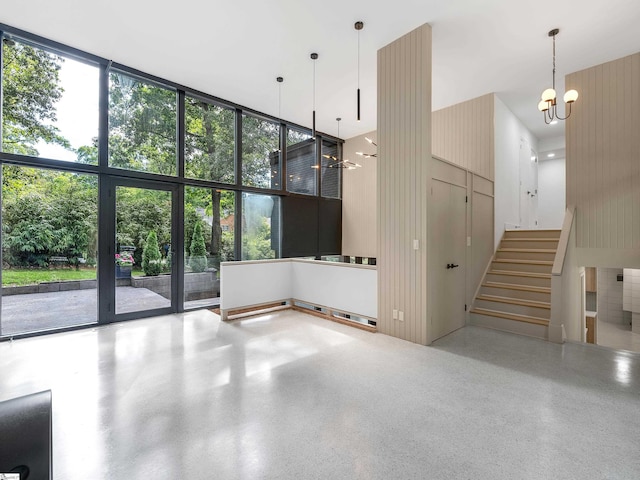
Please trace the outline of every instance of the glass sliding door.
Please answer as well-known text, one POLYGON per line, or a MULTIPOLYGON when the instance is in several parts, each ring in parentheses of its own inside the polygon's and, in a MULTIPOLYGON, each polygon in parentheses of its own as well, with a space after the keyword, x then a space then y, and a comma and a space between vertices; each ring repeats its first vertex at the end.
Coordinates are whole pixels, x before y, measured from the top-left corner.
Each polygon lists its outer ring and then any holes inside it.
POLYGON ((209 188, 185 186, 184 219, 184 308, 193 308, 204 306, 218 305, 220 301, 220 262, 235 260, 235 192, 209 188))
POLYGON ((97 314, 98 186, 97 176, 93 175, 11 165, 2 165, 2 300, 0 320, 0 336, 9 337, 22 334, 96 323, 97 314))
POLYGON ((115 275, 115 315, 170 308, 172 304, 174 288, 173 283, 172 235, 175 191, 160 188, 135 186, 119 184, 115 186, 115 247, 114 251, 115 275))

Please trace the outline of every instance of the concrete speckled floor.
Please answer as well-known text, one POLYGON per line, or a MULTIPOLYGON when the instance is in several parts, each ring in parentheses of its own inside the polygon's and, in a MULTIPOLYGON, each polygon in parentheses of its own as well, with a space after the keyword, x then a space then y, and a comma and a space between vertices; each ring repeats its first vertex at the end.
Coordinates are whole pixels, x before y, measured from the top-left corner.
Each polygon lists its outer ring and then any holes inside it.
POLYGON ((636 333, 632 332, 631 325, 627 325, 607 322, 603 321, 598 321, 597 344, 603 346, 616 349, 630 351, 640 353, 640 333, 636 333))
POLYGON ((49 388, 53 389, 54 431, 54 474, 56 479, 314 479, 553 479, 640 479, 640 356, 584 345, 560 345, 474 327, 461 329, 426 348, 379 334, 372 334, 289 310, 225 324, 212 312, 201 311, 135 321, 87 330, 0 343, 0 400, 49 388))

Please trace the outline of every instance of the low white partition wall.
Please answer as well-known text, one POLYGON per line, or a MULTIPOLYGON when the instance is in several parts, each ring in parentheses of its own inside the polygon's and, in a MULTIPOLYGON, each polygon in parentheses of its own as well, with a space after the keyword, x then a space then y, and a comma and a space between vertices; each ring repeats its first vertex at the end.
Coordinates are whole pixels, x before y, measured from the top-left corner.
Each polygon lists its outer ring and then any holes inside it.
POLYGON ((358 316, 373 320, 377 319, 377 271, 375 266, 300 259, 279 259, 273 260, 226 262, 221 263, 221 314, 223 319, 227 319, 229 311, 279 302, 302 302, 347 314, 358 316))

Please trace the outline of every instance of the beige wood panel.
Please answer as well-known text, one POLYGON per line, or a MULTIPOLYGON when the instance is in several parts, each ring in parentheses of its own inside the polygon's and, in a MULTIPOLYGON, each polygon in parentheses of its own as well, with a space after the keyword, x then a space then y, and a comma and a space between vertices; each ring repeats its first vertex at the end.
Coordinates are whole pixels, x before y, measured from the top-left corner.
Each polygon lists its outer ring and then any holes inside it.
POLYGON ((494 182, 492 181, 477 175, 473 175, 473 191, 476 192, 481 193, 485 195, 494 196, 494 182))
POLYGON ((425 24, 378 51, 378 161, 377 175, 378 203, 378 331, 420 344, 427 344, 427 260, 426 251, 427 239, 428 161, 431 156, 431 27, 425 24), (394 309, 403 312, 404 321, 392 319, 394 309), (418 244, 418 250, 414 249, 414 239, 418 244))
POLYGON ((467 170, 444 160, 434 158, 431 164, 430 172, 433 179, 435 179, 460 186, 466 187, 467 183, 467 170))
POLYGON ((494 180, 494 160, 495 156, 494 141, 495 134, 494 129, 494 94, 489 94, 433 112, 432 122, 433 146, 433 155, 461 166, 490 180, 494 180))
POLYGON ((343 211, 342 222, 342 254, 350 256, 376 257, 377 253, 377 191, 376 184, 377 158, 366 158, 356 155, 356 152, 374 153, 378 150, 366 141, 365 136, 377 143, 377 131, 368 133, 346 140, 343 149, 343 157, 359 163, 361 167, 354 170, 343 170, 343 190, 342 207, 343 211))
MULTIPOLYGON (((470 270, 470 287, 467 292, 472 296, 482 281, 486 269, 494 253, 494 197, 477 191, 476 186, 483 188, 489 187, 479 177, 473 176, 473 192, 471 196, 471 249, 470 270)), ((469 303, 473 300, 471 296, 469 303)))
POLYGON ((566 89, 576 88, 580 95, 566 124, 566 145, 567 205, 576 205, 576 241, 579 248, 640 250, 640 52, 626 57, 571 74, 566 77, 566 89))

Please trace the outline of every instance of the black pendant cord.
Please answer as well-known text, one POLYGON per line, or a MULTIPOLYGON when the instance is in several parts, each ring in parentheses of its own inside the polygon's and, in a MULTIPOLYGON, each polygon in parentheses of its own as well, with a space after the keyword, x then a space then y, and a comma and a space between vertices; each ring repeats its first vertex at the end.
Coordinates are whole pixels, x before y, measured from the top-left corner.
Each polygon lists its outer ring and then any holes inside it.
POLYGON ((358 86, 357 91, 357 121, 360 121, 361 117, 361 112, 360 89, 360 30, 358 30, 358 75, 357 82, 358 86))
MULTIPOLYGON (((282 83, 284 79, 280 76, 275 79, 278 83, 278 119, 280 123, 282 123, 281 108, 281 91, 282 83)), ((281 150, 279 147, 278 151, 281 152, 281 150)))
POLYGON ((279 90, 278 95, 278 120, 282 121, 281 120, 281 88, 283 80, 283 77, 277 77, 278 86, 279 90))
POLYGON ((316 136, 316 112, 315 108, 316 96, 316 68, 315 61, 314 59, 313 66, 313 99, 312 104, 313 104, 312 127, 312 137, 315 138, 316 136))
POLYGON ((556 85, 555 85, 556 65, 556 45, 555 41, 557 32, 556 34, 555 32, 552 37, 553 37, 553 60, 552 81, 552 87, 555 92, 556 85))
POLYGON ((362 21, 359 21, 354 24, 354 27, 358 33, 357 64, 357 121, 359 122, 361 119, 361 106, 360 83, 360 32, 363 28, 364 25, 362 21))
POLYGON ((318 57, 318 53, 313 53, 309 56, 313 61, 313 95, 312 104, 313 108, 312 117, 312 138, 316 138, 316 111, 315 107, 316 101, 316 61, 318 57))

